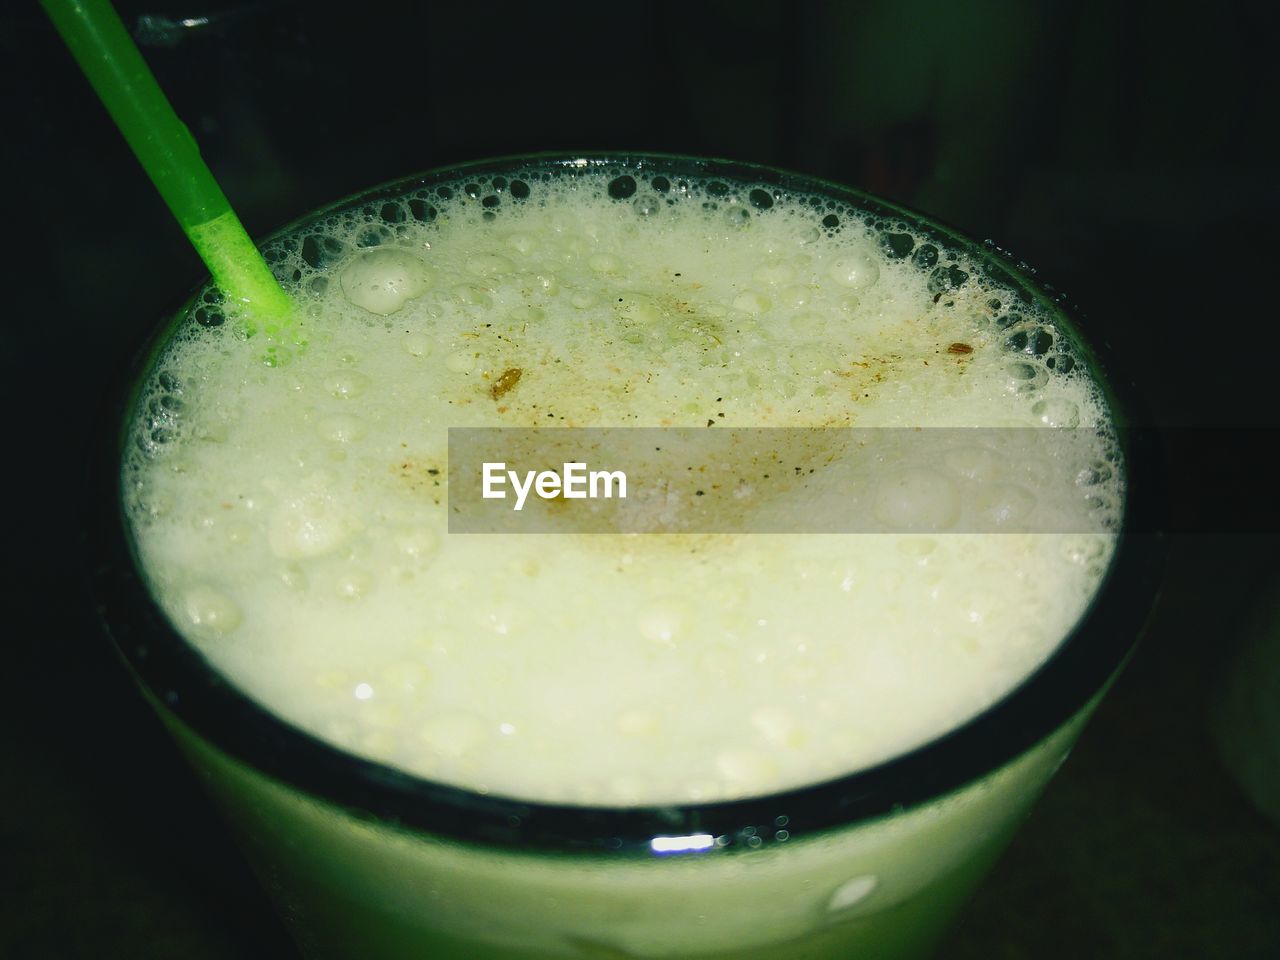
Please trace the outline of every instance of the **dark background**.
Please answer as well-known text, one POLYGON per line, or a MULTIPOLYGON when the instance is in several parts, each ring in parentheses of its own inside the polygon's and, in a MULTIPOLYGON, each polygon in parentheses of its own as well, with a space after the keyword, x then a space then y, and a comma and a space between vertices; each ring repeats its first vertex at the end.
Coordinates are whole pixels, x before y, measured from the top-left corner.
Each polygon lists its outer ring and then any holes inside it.
MULTIPOLYGON (((819 175, 898 199, 1017 252, 1079 303, 1162 427, 1211 427, 1220 444, 1215 495, 1238 507, 1274 510, 1275 475, 1255 479, 1240 465, 1277 437, 1274 224, 1280 202, 1270 141, 1278 93, 1269 69, 1277 33, 1258 5, 1077 2, 639 3, 621 6, 358 3, 129 3, 117 7, 146 43, 145 54, 252 233, 261 234, 316 206, 381 181, 452 161, 535 150, 653 149, 762 162, 819 175), (206 26, 175 26, 182 17, 209 17, 206 26)), ((289 958, 288 939, 203 795, 114 659, 81 594, 91 430, 141 333, 181 301, 203 270, 37 7, 13 4, 0 13, 9 219, 1 381, 11 405, 2 422, 17 451, 6 472, 18 488, 4 516, 6 614, 11 626, 0 703, 0 955, 15 958, 289 958)), ((1174 536, 1164 596, 1141 648, 1041 803, 942 951, 954 958, 1280 957, 1280 824, 1263 816, 1223 767, 1210 721, 1223 681, 1264 600, 1277 596, 1276 525, 1198 521, 1174 536)), ((1184 451, 1172 460, 1173 477, 1206 470, 1184 451)))

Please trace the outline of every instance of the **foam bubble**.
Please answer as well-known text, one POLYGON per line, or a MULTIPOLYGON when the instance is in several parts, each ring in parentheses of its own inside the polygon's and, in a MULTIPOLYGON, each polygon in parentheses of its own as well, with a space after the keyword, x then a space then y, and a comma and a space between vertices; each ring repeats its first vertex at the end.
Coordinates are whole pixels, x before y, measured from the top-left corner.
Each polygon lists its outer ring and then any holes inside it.
POLYGON ((789 263, 778 261, 772 261, 761 265, 754 270, 752 276, 757 283, 773 286, 789 284, 795 279, 796 269, 789 263))
POLYGON ((1005 367, 1007 378, 1007 390, 1018 393, 1029 393, 1043 387, 1049 380, 1049 372, 1041 365, 1024 361, 1009 362, 1005 367))
POLYGON ((374 585, 374 578, 364 570, 356 569, 348 569, 341 572, 335 580, 335 591, 338 596, 344 599, 351 600, 361 599, 374 585))
POLYGON ((997 529, 1003 528, 1010 529, 1025 528, 1036 505, 1036 495, 1027 489, 1010 483, 998 482, 981 487, 974 505, 977 511, 997 529))
POLYGON ((318 433, 323 438, 334 443, 347 444, 355 442, 363 438, 367 432, 367 425, 357 416, 345 414, 326 417, 317 424, 318 433))
POLYGON ((439 545, 439 538, 431 530, 423 528, 401 531, 395 537, 395 543, 397 547, 403 554, 416 560, 423 560, 431 556, 439 545))
POLYGON ((356 370, 343 370, 330 373, 323 379, 323 387, 334 396, 344 399, 353 399, 362 395, 372 382, 369 376, 356 370))
POLYGON ((242 614, 238 605, 226 594, 207 585, 190 586, 182 593, 182 603, 186 623, 201 634, 210 635, 219 635, 228 633, 236 629, 242 621, 242 614))
POLYGON ((945 475, 923 468, 907 468, 888 474, 878 483, 874 509, 876 518, 890 530, 923 531, 944 531, 954 527, 960 517, 960 498, 955 486, 945 475))
POLYGON ((286 499, 271 515, 268 530, 268 542, 273 553, 279 558, 293 560, 317 557, 333 553, 340 547, 352 532, 354 524, 346 512, 331 495, 323 492, 308 492, 286 499))
POLYGON ((984 446, 964 446, 947 450, 942 460, 947 468, 958 475, 968 479, 981 482, 1000 476, 1004 470, 1004 460, 995 450, 984 446))
POLYGON ((410 251, 393 248, 381 248, 357 255, 341 271, 339 278, 344 295, 352 304, 379 315, 389 315, 400 310, 406 302, 421 295, 429 288, 431 281, 426 263, 410 251))
POLYGON ((588 263, 589 268, 598 273, 616 273, 620 271, 622 267, 622 261, 616 256, 606 253, 600 253, 589 256, 588 263))
POLYGON ((412 333, 405 336, 402 341, 402 345, 406 352, 416 357, 426 356, 431 352, 432 346, 430 339, 422 333, 412 333))
POLYGON ((1031 407, 1031 412, 1044 425, 1057 428, 1073 428, 1079 425, 1080 419, 1080 411, 1077 403, 1065 398, 1057 397, 1038 401, 1031 407))
POLYGON ((875 257, 868 251, 855 250, 845 255, 835 258, 828 267, 828 276, 841 286, 856 289, 868 288, 878 281, 880 274, 880 267, 875 257))
POLYGON ((453 286, 452 293, 455 299, 462 304, 483 309, 487 309, 493 307, 493 300, 489 293, 483 288, 472 284, 464 283, 453 286))
POLYGON ((680 637, 685 628, 688 618, 688 611, 680 604, 667 603, 655 606, 643 614, 637 624, 639 632, 645 639, 658 643, 667 645, 674 644, 680 637))
POLYGON ((749 314, 758 314, 769 310, 772 304, 768 296, 754 291, 746 291, 735 298, 733 302, 733 308, 749 314))

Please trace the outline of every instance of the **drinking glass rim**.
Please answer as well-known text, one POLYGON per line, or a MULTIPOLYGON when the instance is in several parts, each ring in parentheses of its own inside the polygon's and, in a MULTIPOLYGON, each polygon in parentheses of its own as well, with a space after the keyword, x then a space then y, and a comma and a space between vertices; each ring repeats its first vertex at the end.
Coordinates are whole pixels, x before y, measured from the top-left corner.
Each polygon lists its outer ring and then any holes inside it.
POLYGON ((314 210, 270 234, 263 244, 326 215, 475 174, 494 175, 537 166, 564 170, 624 167, 631 172, 735 181, 830 197, 875 215, 892 217, 1002 273, 1000 279, 1046 306, 1098 383, 1121 438, 1126 471, 1124 517, 1107 570, 1083 614, 1042 665, 975 717, 907 751, 847 774, 773 793, 713 802, 618 806, 548 803, 479 792, 422 777, 333 746, 273 713, 223 676, 172 626, 147 589, 123 507, 120 464, 141 384, 187 310, 181 309, 151 330, 129 368, 127 384, 109 407, 97 475, 109 479, 99 487, 93 588, 99 615, 118 652, 146 695, 209 745, 250 768, 359 816, 444 838, 506 849, 608 854, 648 852, 655 837, 714 837, 707 851, 768 850, 784 842, 799 840, 921 805, 991 775, 1053 733, 1105 687, 1136 644, 1157 592, 1164 553, 1162 538, 1149 532, 1160 499, 1149 432, 1126 433, 1138 403, 1106 370, 1060 294, 1000 247, 978 241, 907 207, 822 178, 752 163, 645 151, 586 153, 533 153, 452 164, 386 182, 314 210))

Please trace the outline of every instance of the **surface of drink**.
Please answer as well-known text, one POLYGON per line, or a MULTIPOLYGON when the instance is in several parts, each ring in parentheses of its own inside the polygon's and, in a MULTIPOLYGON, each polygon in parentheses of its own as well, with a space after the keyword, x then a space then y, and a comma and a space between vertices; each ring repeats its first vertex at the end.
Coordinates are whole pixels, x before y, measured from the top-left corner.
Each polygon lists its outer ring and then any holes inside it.
MULTIPOLYGON (((893 210, 863 208, 829 193, 622 161, 533 161, 410 183, 310 220, 270 242, 268 256, 301 305, 301 344, 271 351, 206 290, 153 361, 126 450, 122 490, 141 566, 162 609, 213 670, 276 716, 341 750, 483 796, 600 807, 694 804, 767 795, 845 776, 921 746, 984 712, 1041 667, 1079 620, 1108 568, 1124 489, 1103 392, 1052 306, 893 210), (893 532, 873 534, 511 534, 469 537, 449 533, 448 427, 1083 427, 1095 440, 1082 457, 1006 457, 979 433, 876 501, 893 532), (1063 497, 1089 501, 1100 528, 1033 532, 1063 497), (962 506, 988 514, 1009 533, 951 533, 962 506)), ((1062 757, 1087 709, 1021 758, 934 802, 840 831, 791 838, 782 814, 766 836, 655 838, 650 859, 580 861, 471 846, 357 822, 236 762, 171 718, 174 729, 256 845, 293 878, 271 886, 307 924, 315 946, 363 943, 375 957, 488 945, 494 956, 780 956, 859 945, 873 956, 902 956, 931 939, 1062 757), (704 851, 677 864, 652 852, 704 851)), ((766 469, 755 469, 744 497, 787 496, 766 469)))

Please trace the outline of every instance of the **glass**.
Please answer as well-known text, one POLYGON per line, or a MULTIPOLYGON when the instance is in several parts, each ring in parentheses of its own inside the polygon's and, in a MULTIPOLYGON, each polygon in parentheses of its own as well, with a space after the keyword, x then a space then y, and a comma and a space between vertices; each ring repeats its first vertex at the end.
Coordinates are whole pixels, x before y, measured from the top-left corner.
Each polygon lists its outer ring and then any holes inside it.
POLYGON ((815 786, 740 801, 657 808, 593 808, 517 802, 434 783, 339 750, 284 722, 220 677, 177 633, 148 593, 122 514, 118 464, 139 388, 178 321, 164 323, 135 363, 130 390, 109 437, 97 587, 103 619, 138 683, 225 811, 248 856, 308 956, 384 959, 410 957, 528 958, 719 957, 914 957, 928 954, 1067 753, 1140 633, 1158 583, 1159 542, 1134 531, 1149 530, 1151 452, 1141 449, 1143 434, 1126 432, 1127 408, 1053 292, 995 246, 979 245, 916 213, 836 184, 748 164, 662 155, 506 158, 444 168, 375 188, 311 215, 326 215, 469 174, 496 175, 517 166, 622 163, 646 175, 692 175, 827 195, 869 213, 906 221, 941 247, 960 248, 994 277, 1050 309, 1104 388, 1123 442, 1127 475, 1125 522, 1110 568, 1083 618, 1050 659, 1002 700, 962 727, 878 766, 815 786))

